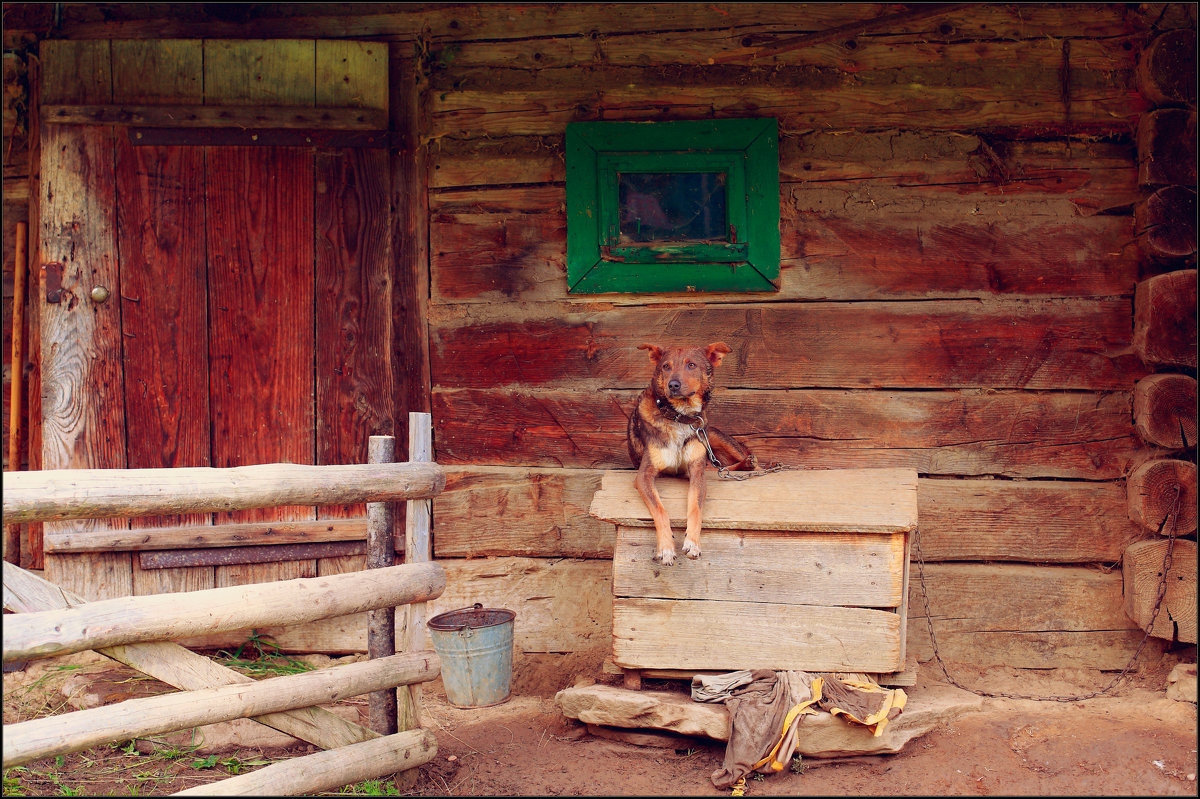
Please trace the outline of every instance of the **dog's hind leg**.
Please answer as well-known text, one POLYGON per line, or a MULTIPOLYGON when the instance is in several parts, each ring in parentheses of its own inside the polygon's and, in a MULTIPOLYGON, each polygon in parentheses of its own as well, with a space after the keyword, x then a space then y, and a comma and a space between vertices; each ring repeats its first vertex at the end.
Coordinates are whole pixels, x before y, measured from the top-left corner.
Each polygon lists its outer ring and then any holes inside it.
POLYGON ((757 468, 757 459, 747 448, 734 438, 713 427, 708 427, 708 433, 709 441, 714 453, 719 461, 728 469, 734 471, 751 471, 757 468))
POLYGON ((649 510, 656 529, 656 554, 653 559, 666 566, 674 565, 675 553, 669 515, 664 507, 654 482, 657 472, 650 464, 648 455, 643 460, 635 478, 635 485, 644 502, 649 510))

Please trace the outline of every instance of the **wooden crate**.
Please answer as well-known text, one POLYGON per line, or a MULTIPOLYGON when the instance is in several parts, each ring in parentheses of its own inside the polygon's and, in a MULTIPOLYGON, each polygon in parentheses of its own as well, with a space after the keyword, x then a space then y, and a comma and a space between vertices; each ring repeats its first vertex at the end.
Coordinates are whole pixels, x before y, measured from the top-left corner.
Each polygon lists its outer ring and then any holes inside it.
MULTIPOLYGON (((655 538, 650 514, 633 486, 633 471, 606 471, 591 506, 590 515, 618 524, 613 565, 613 662, 629 670, 723 671, 748 668, 879 673, 899 672, 905 669, 909 539, 917 524, 917 474, 909 469, 783 471, 745 481, 709 479, 699 560, 679 556, 671 568, 654 562, 655 538)), ((660 477, 657 484, 676 531, 677 550, 686 521, 687 479, 660 477)))

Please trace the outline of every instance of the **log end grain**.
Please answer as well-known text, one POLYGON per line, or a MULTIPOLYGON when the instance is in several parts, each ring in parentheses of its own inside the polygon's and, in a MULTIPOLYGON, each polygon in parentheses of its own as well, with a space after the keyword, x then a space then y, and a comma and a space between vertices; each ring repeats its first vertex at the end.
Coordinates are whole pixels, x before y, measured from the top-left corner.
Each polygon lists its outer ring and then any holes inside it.
POLYGON ((1196 531, 1197 466, 1189 461, 1174 459, 1156 459, 1141 465, 1130 474, 1126 486, 1129 516, 1134 523, 1148 530, 1169 534, 1173 513, 1174 533, 1184 537, 1196 531))

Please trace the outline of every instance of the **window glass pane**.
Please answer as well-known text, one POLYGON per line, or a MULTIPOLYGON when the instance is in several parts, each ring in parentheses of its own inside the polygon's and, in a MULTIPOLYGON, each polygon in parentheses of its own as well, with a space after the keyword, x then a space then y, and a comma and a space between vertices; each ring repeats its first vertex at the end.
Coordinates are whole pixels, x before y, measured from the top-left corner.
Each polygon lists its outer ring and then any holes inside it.
POLYGON ((620 243, 724 241, 728 239, 726 215, 726 175, 722 172, 687 172, 683 173, 618 173, 618 194, 620 243))

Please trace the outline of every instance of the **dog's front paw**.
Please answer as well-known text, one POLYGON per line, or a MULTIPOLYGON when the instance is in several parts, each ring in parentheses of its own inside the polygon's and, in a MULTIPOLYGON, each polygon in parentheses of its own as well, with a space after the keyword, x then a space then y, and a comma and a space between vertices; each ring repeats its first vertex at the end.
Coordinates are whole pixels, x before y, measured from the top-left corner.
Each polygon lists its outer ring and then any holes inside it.
POLYGON ((654 557, 653 560, 660 563, 664 566, 672 566, 675 560, 676 554, 673 548, 667 549, 660 549, 654 557))
POLYGON ((685 539, 682 548, 684 553, 688 558, 695 559, 699 558, 702 555, 700 546, 696 543, 688 539, 685 539))

